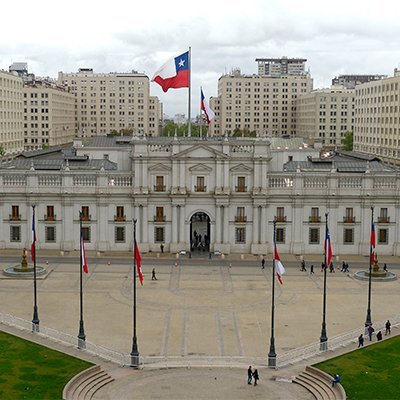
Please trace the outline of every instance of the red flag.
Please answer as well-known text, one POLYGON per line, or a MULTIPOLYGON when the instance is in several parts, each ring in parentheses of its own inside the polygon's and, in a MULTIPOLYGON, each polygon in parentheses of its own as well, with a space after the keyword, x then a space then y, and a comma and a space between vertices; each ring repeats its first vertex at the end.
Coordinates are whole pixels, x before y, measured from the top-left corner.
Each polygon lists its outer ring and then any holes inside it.
POLYGON ((35 211, 33 208, 32 225, 32 231, 31 250, 31 256, 32 262, 35 262, 35 248, 36 240, 35 221, 35 211))
POLYGON ((88 266, 86 258, 84 243, 84 240, 82 234, 81 236, 81 262, 83 270, 86 273, 88 273, 88 266))
POLYGON ((141 267, 141 260, 142 260, 139 249, 135 240, 134 257, 137 267, 137 271, 141 285, 143 285, 143 275, 141 267))
POLYGON ((332 259, 333 256, 331 244, 330 235, 328 227, 326 227, 326 232, 325 249, 325 268, 327 268, 330 266, 332 259))
POLYGON ((376 244, 375 227, 373 222, 372 221, 371 233, 370 237, 371 253, 371 263, 373 264, 375 263, 376 255, 376 250, 375 248, 376 244))
POLYGON ((280 259, 277 248, 276 243, 274 243, 274 260, 275 270, 277 275, 278 281, 281 283, 279 284, 283 284, 282 280, 282 276, 285 272, 285 270, 280 260, 280 259))

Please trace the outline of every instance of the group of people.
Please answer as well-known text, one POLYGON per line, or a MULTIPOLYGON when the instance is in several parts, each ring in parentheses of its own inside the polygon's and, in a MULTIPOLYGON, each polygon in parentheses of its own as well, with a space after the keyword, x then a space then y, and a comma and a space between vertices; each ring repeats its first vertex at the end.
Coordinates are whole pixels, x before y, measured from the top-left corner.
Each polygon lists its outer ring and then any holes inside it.
POLYGON ((256 368, 252 369, 252 366, 249 366, 248 371, 248 384, 251 385, 252 383, 253 378, 254 380, 254 386, 256 386, 259 379, 258 371, 256 368))
POLYGON ((191 249, 192 251, 198 249, 196 250, 202 251, 206 251, 207 248, 209 243, 208 242, 208 238, 207 234, 203 234, 205 235, 203 236, 195 230, 193 233, 193 238, 191 242, 191 249))
MULTIPOLYGON (((385 324, 385 336, 390 335, 391 331, 391 323, 388 319, 385 324)), ((375 330, 372 325, 367 326, 367 330, 368 336, 370 341, 372 341, 372 337, 375 330)), ((361 334, 358 338, 358 347, 363 347, 364 345, 364 336, 365 335, 361 334)), ((379 330, 376 335, 377 341, 383 340, 382 339, 382 332, 383 331, 379 330)))

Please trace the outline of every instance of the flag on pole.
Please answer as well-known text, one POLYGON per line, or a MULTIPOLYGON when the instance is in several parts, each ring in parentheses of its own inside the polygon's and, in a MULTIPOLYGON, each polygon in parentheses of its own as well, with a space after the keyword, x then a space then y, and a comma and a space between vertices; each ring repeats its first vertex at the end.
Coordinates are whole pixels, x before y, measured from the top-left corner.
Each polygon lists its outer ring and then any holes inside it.
POLYGON ((375 263, 376 255, 376 250, 375 245, 376 247, 376 243, 375 228, 373 220, 372 222, 370 239, 371 253, 371 263, 373 264, 375 263))
POLYGON ((86 258, 84 243, 84 240, 81 232, 81 262, 83 270, 86 273, 88 273, 88 266, 86 258))
POLYGON ((180 55, 169 60, 156 71, 152 79, 152 81, 156 82, 161 86, 163 91, 166 92, 171 88, 176 89, 178 88, 189 87, 189 51, 188 51, 180 55))
POLYGON ((329 230, 327 225, 326 227, 326 236, 324 249, 325 253, 325 268, 327 268, 329 267, 333 257, 331 243, 330 235, 329 230))
POLYGON ((283 284, 282 279, 282 275, 285 274, 285 269, 282 264, 279 256, 276 243, 274 243, 274 260, 275 270, 277 275, 278 281, 281 283, 279 284, 283 284))
POLYGON ((141 260, 142 260, 138 246, 136 240, 135 243, 134 258, 136 263, 137 271, 141 285, 143 285, 143 275, 141 265, 141 260))
POLYGON ((209 106, 209 105, 206 100, 203 92, 201 87, 201 109, 204 113, 206 120, 206 121, 208 125, 210 124, 212 119, 215 117, 215 113, 213 111, 209 106))
POLYGON ((35 220, 35 210, 33 207, 32 224, 32 230, 31 249, 31 256, 32 262, 35 262, 35 249, 36 239, 35 220))

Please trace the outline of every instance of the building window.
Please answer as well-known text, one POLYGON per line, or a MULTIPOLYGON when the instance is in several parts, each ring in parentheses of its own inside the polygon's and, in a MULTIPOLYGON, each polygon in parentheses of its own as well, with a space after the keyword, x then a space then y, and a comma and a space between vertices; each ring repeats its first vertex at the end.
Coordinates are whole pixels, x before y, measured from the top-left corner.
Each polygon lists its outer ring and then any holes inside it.
POLYGON ((115 227, 115 243, 125 243, 125 227, 122 227, 119 226, 115 227))
POLYGON ((82 236, 84 241, 90 243, 91 241, 91 231, 90 227, 82 227, 82 236))
POLYGON ((317 207, 312 207, 311 209, 311 213, 309 218, 309 222, 313 223, 317 223, 321 221, 321 217, 319 215, 319 208, 317 207))
POLYGON ((19 212, 19 206, 17 205, 12 205, 11 211, 12 211, 11 215, 10 216, 10 220, 17 221, 19 221, 21 218, 19 212))
POLYGON ((45 241, 51 243, 57 242, 56 241, 56 228, 53 226, 46 226, 45 229, 45 241))
POLYGON ((122 206, 116 206, 116 210, 115 221, 125 221, 126 219, 124 212, 124 207, 122 206))
POLYGON ((387 229, 379 229, 378 232, 378 244, 388 244, 389 242, 389 230, 387 229))
POLYGON ((164 176, 156 176, 156 183, 154 189, 154 191, 159 192, 164 192, 165 190, 164 180, 164 176))
POLYGON ((354 242, 354 229, 344 229, 343 239, 343 243, 346 244, 353 244, 354 242))
POLYGON ((389 223, 390 221, 390 217, 388 215, 388 209, 386 208, 381 208, 380 211, 380 213, 378 217, 378 222, 381 223, 389 223))
POLYGON ((50 205, 47 205, 46 207, 46 211, 47 213, 45 217, 45 220, 48 221, 53 221, 57 218, 55 218, 54 210, 54 206, 50 205))
POLYGON ((247 188, 245 184, 245 177, 237 177, 237 186, 235 188, 236 192, 246 192, 247 190, 247 188))
POLYGON ((20 242, 21 240, 21 227, 19 226, 11 226, 10 229, 10 241, 13 242, 20 242))
POLYGON ((355 221, 355 217, 353 215, 353 208, 346 208, 345 211, 345 216, 343 218, 343 222, 346 223, 354 223, 355 221))
POLYGON ((89 206, 83 206, 81 207, 82 221, 90 221, 91 219, 91 217, 89 213, 89 206))
POLYGON ((164 227, 155 227, 154 232, 154 239, 155 243, 163 243, 165 240, 165 231, 164 227))
POLYGON ((286 222, 286 218, 284 214, 284 207, 277 207, 276 212, 276 216, 275 218, 276 222, 286 222))
POLYGON ((244 243, 246 243, 246 228, 236 228, 235 233, 235 240, 237 244, 244 243))
POLYGON ((237 210, 235 218, 235 222, 246 222, 247 219, 245 215, 245 207, 237 207, 237 210))
POLYGON ((164 207, 161 207, 157 206, 156 208, 156 212, 155 219, 154 217, 155 222, 165 222, 164 209, 164 207))
POLYGON ((276 243, 279 243, 284 244, 285 242, 285 228, 276 228, 276 243))
POLYGON ((320 242, 320 229, 318 228, 310 228, 309 231, 309 244, 319 244, 320 242))
POLYGON ((206 191, 205 180, 204 176, 197 176, 196 179, 195 192, 204 192, 206 191))

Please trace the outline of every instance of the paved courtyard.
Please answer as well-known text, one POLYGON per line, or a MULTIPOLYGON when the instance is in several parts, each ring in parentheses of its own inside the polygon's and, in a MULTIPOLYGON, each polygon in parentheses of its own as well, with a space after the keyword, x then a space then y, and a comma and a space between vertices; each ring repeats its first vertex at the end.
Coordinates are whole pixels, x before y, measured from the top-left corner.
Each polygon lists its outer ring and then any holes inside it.
MULTIPOLYGON (((181 259, 178 263, 172 258, 151 259, 143 257, 144 285, 137 287, 137 330, 139 353, 146 357, 177 357, 188 356, 231 357, 242 356, 248 359, 267 355, 269 348, 271 300, 271 263, 268 259, 264 271, 256 259, 181 259), (151 281, 151 269, 156 267, 157 281, 151 281)), ((132 340, 132 265, 128 259, 92 258, 89 262, 89 274, 84 275, 84 318, 87 340, 124 353, 130 353, 132 340)), ((282 285, 276 284, 275 334, 277 354, 320 340, 321 331, 323 276, 318 267, 314 267, 315 275, 299 271, 299 262, 292 257, 281 255, 282 260, 287 272, 282 285)), ((38 304, 40 324, 77 336, 79 328, 79 258, 53 258, 49 257, 50 274, 44 280, 38 280, 38 304)), ((194 380, 192 374, 181 375, 177 369, 174 376, 167 377, 173 372, 137 371, 136 380, 131 379, 132 370, 121 369, 120 375, 128 374, 127 383, 135 393, 144 392, 136 388, 150 387, 147 398, 156 398, 161 388, 171 394, 171 387, 177 386, 177 398, 185 398, 184 394, 208 385, 216 385, 216 398, 225 398, 230 388, 226 381, 243 389, 243 370, 203 369, 194 380)), ((362 326, 366 316, 368 283, 338 271, 328 276, 327 319, 327 334, 331 337, 362 326)), ((0 311, 30 320, 33 312, 33 280, 16 280, 3 277, 0 281, 0 311)), ((372 321, 381 321, 398 314, 400 301, 400 281, 372 283, 372 321)), ((351 272, 367 268, 367 258, 349 259, 351 272)), ((399 263, 398 259, 389 258, 385 260, 396 274, 399 263)), ((269 390, 272 398, 291 398, 290 389, 286 396, 274 395, 272 386, 269 390)), ((12 264, 10 259, 2 257, 1 269, 12 264)), ((254 398, 265 396, 262 389, 254 388, 254 398)), ((307 264, 320 265, 317 257, 309 257, 307 264)), ((236 398, 248 396, 238 388, 236 398)), ((303 398, 309 398, 306 391, 303 398)))

